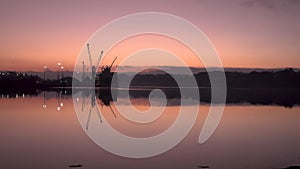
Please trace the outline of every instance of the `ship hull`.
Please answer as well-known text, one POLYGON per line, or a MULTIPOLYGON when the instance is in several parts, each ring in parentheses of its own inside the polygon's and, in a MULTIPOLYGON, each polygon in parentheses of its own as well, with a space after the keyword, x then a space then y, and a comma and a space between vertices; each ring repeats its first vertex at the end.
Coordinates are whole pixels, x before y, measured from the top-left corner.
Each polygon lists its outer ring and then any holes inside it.
MULTIPOLYGON (((95 86, 98 87, 112 88, 116 88, 118 87, 118 83, 116 82, 119 80, 115 79, 113 81, 113 77, 115 73, 105 74, 102 73, 98 74, 96 79, 95 86)), ((117 78, 116 76, 115 78, 117 78)))

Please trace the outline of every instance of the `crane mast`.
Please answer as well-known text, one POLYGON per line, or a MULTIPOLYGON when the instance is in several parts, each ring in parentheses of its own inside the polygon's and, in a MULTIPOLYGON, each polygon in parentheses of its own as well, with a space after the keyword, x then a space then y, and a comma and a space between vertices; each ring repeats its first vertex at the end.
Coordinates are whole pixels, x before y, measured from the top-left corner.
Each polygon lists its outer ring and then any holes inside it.
POLYGON ((91 68, 93 66, 92 61, 90 50, 89 45, 89 43, 87 43, 87 47, 88 53, 90 64, 91 68))
POLYGON ((93 80, 96 76, 97 67, 98 67, 100 61, 103 54, 103 52, 102 50, 98 58, 96 63, 98 64, 94 65, 93 66, 92 58, 90 50, 89 43, 87 43, 88 56, 89 58, 91 70, 93 80))
POLYGON ((110 70, 116 60, 117 58, 116 56, 109 68, 110 70))

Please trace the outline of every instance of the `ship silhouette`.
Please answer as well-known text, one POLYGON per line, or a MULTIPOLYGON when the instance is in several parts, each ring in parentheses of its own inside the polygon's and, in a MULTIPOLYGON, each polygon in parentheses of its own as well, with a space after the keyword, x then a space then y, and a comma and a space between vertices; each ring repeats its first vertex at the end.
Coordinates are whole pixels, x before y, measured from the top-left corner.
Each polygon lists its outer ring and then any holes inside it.
MULTIPOLYGON (((112 67, 117 58, 117 56, 113 61, 110 66, 105 66, 101 68, 101 72, 97 74, 96 73, 95 86, 97 87, 101 87, 110 88, 110 87, 114 88, 118 87, 117 80, 118 79, 113 80, 114 74, 116 74, 116 72, 112 72, 112 67)), ((117 78, 117 76, 114 77, 117 78)))

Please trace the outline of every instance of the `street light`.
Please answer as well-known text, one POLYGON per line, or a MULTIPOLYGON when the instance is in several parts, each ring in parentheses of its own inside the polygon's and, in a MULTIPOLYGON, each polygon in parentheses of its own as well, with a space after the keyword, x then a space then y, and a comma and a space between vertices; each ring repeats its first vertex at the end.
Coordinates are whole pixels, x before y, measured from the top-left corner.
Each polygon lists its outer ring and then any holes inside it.
POLYGON ((60 78, 60 73, 61 63, 59 61, 57 65, 58 67, 58 73, 57 71, 58 75, 58 81, 60 78))
POLYGON ((46 72, 48 68, 47 66, 43 66, 44 70, 44 80, 46 80, 46 72))

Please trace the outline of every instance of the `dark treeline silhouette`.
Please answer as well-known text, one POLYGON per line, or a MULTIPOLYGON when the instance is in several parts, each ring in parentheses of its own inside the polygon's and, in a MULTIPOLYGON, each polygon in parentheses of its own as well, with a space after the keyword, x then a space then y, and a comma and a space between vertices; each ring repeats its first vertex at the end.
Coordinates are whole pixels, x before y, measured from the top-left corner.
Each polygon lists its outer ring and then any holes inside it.
MULTIPOLYGON (((228 88, 300 88, 300 72, 295 72, 292 68, 288 68, 282 71, 272 72, 258 72, 254 71, 249 73, 233 72, 225 72, 226 79, 226 83, 228 88)), ((197 82, 198 87, 210 87, 210 83, 209 76, 208 72, 202 72, 198 73, 193 75, 195 76, 179 75, 173 75, 173 77, 168 74, 159 74, 155 75, 149 74, 137 74, 133 79, 130 86, 150 86, 171 87, 177 87, 178 85, 174 79, 178 79, 183 82, 181 87, 197 87, 189 83, 191 78, 195 78, 197 82)), ((222 73, 221 72, 215 71, 209 73, 217 75, 222 73)), ((125 75, 119 75, 124 77, 118 79, 126 79, 125 75)), ((122 81, 120 84, 122 85, 122 81)))
POLYGON ((255 71, 248 73, 240 73, 236 72, 232 73, 227 72, 226 74, 226 78, 228 87, 233 88, 241 87, 246 88, 299 88, 300 86, 300 72, 296 72, 292 69, 291 68, 287 68, 287 69, 281 71, 273 72, 255 72, 255 71))
MULTIPOLYGON (((258 72, 254 71, 249 73, 233 72, 225 72, 226 78, 226 83, 228 88, 300 88, 300 72, 295 72, 292 68, 288 68, 280 71, 273 72, 269 71, 258 72)), ((208 72, 200 72, 192 76, 184 75, 170 75, 166 73, 164 74, 145 74, 141 73, 134 76, 133 80, 131 82, 130 86, 138 86, 143 87, 147 86, 166 87, 179 87, 175 79, 179 79, 182 83, 179 85, 182 87, 210 87, 210 83, 209 76, 208 72), (191 79, 195 79, 197 83, 196 86, 190 83, 191 79)), ((71 77, 65 77, 61 79, 57 80, 45 80, 37 76, 30 75, 22 73, 12 72, 2 72, 0 75, 0 88, 29 89, 45 88, 60 87, 72 87, 72 83, 75 79, 71 77)), ((118 78, 118 85, 114 86, 124 87, 124 81, 128 81, 131 76, 124 74, 119 73, 121 74, 117 74, 118 78)), ((219 75, 222 72, 214 71, 209 73, 211 74, 219 75)), ((84 83, 76 80, 78 84, 84 83)), ((105 81, 105 79, 100 79, 100 81, 105 81)))
POLYGON ((45 80, 41 78, 36 75, 30 75, 25 73, 21 73, 9 71, 8 72, 4 72, 0 73, 0 90, 2 89, 14 91, 14 90, 18 90, 18 91, 22 90, 26 91, 31 90, 42 89, 46 88, 59 87, 71 87, 72 85, 72 77, 65 77, 58 80, 51 80, 49 79, 45 80))
POLYGON ((37 76, 29 75, 24 73, 10 72, 4 72, 0 73, 0 87, 3 88, 7 88, 14 89, 12 88, 19 89, 24 88, 31 89, 36 88, 38 84, 42 82, 42 80, 37 76))
MULTIPOLYGON (((274 72, 267 71, 263 72, 256 72, 254 71, 249 73, 233 72, 226 72, 227 92, 227 99, 226 103, 244 103, 268 105, 279 105, 287 107, 292 107, 295 105, 300 105, 300 72, 296 72, 292 69, 286 68, 288 69, 274 72)), ((168 100, 181 98, 180 90, 175 79, 180 79, 183 83, 183 87, 195 87, 190 85, 188 80, 195 77, 199 88, 200 98, 191 98, 203 102, 211 103, 211 93, 209 76, 207 72, 200 72, 193 76, 181 75, 157 74, 145 74, 141 73, 136 75, 130 83, 130 89, 129 93, 131 98, 148 98, 150 91, 156 88, 163 89, 168 100)), ((12 72, 0 72, 0 93, 6 98, 21 96, 34 96, 38 95, 43 91, 59 91, 61 87, 72 87, 72 77, 67 77, 57 80, 45 80, 35 76, 22 73, 12 72)), ((101 90, 96 92, 97 97, 106 104, 113 100, 110 94, 110 90, 101 90)), ((125 74, 118 74, 119 86, 121 89, 123 84, 122 81, 130 78, 130 76, 125 74)), ((117 97, 123 97, 123 90, 119 90, 117 97)), ((182 97, 190 97, 194 94, 188 94, 182 97)), ((221 72, 215 71, 210 73, 214 73, 218 74, 221 72)), ((71 90, 68 90, 67 94, 71 95, 71 90)))

